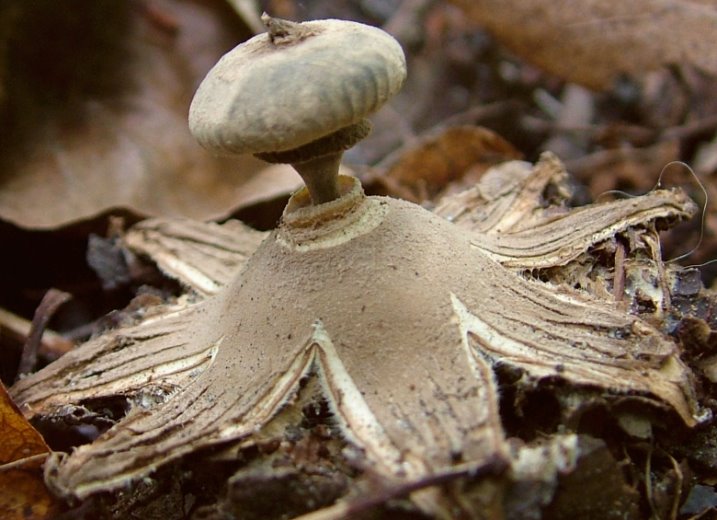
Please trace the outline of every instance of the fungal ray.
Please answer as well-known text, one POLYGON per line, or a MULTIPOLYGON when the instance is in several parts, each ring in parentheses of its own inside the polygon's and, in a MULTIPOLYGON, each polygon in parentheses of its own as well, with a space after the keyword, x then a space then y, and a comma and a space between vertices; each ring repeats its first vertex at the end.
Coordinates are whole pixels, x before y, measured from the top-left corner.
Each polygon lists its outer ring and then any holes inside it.
POLYGON ((26 417, 42 416, 59 418, 72 411, 67 409, 92 401, 107 399, 121 401, 141 402, 144 395, 163 400, 178 388, 182 388, 214 361, 218 345, 214 343, 199 343, 189 340, 191 323, 203 316, 205 306, 180 302, 158 306, 137 323, 131 323, 106 332, 84 343, 82 347, 71 351, 41 371, 18 381, 12 388, 13 398, 22 404, 26 417))
POLYGON ((493 366, 500 364, 513 367, 537 380, 550 377, 568 381, 574 385, 606 389, 610 392, 643 394, 659 406, 664 402, 669 403, 682 417, 686 424, 695 425, 700 415, 694 406, 696 398, 691 386, 691 376, 689 370, 679 358, 674 345, 655 330, 636 319, 604 308, 594 301, 581 301, 578 295, 568 296, 564 295, 559 299, 542 293, 544 288, 537 284, 528 284, 525 288, 533 292, 532 301, 541 305, 529 305, 517 298, 511 301, 520 303, 508 313, 485 312, 485 308, 471 310, 453 294, 452 301, 455 312, 459 315, 465 340, 477 357, 486 361, 493 366), (559 307, 550 308, 550 303, 560 303, 559 307))
POLYGON ((488 171, 476 185, 460 193, 446 197, 436 207, 434 212, 475 235, 472 244, 506 267, 520 271, 561 266, 575 260, 590 248, 632 228, 644 228, 657 221, 673 222, 691 218, 697 213, 698 207, 683 191, 664 189, 654 190, 641 196, 588 205, 568 210, 569 191, 566 186, 567 173, 563 164, 553 153, 545 152, 534 166, 521 161, 510 161, 488 171), (556 192, 549 204, 546 198, 546 192, 556 192))
POLYGON ((245 347, 227 340, 222 333, 221 338, 202 338, 201 343, 225 342, 213 364, 185 388, 151 410, 132 413, 92 444, 80 447, 72 455, 48 470, 48 482, 60 495, 84 497, 101 490, 114 489, 149 474, 159 466, 197 449, 248 437, 259 431, 289 402, 296 397, 302 378, 309 374, 314 364, 316 343, 310 335, 303 341, 288 342, 281 348, 286 352, 281 360, 257 357, 253 362, 244 364, 232 363, 233 354, 245 347))

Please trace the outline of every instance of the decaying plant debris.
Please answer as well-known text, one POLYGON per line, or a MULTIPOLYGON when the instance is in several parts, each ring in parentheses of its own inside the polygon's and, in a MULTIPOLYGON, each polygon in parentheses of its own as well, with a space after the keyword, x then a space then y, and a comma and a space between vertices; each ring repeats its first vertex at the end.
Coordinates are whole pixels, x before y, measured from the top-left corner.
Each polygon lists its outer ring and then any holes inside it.
POLYGON ((84 499, 115 514, 156 504, 160 495, 185 505, 176 510, 202 518, 233 514, 241 518, 307 515, 311 518, 340 518, 367 508, 432 516, 476 515, 533 518, 543 512, 636 518, 640 505, 605 443, 617 435, 651 438, 651 424, 686 430, 707 419, 709 413, 698 405, 694 375, 681 359, 678 344, 667 335, 670 297, 680 277, 660 260, 655 231, 693 215, 697 208, 680 190, 661 190, 639 197, 570 209, 567 177, 558 160, 548 154, 534 167, 515 161, 492 169, 476 187, 441 201, 434 216, 416 206, 382 198, 363 198, 355 185, 333 208, 346 218, 341 239, 333 228, 302 229, 300 213, 287 212, 280 230, 265 235, 231 222, 221 226, 172 220, 147 220, 124 236, 126 250, 146 256, 187 289, 178 300, 143 310, 134 321, 97 337, 11 388, 13 397, 37 424, 94 424, 108 432, 65 457, 57 455, 45 465, 48 484, 64 497, 84 499), (559 491, 577 483, 585 470, 616 484, 598 489, 585 510, 559 491), (609 409, 622 428, 600 441, 590 417, 609 409), (147 498, 142 505, 122 502, 122 489, 131 484, 147 498), (279 492, 286 498, 281 506, 260 499, 279 492), (202 460, 192 473, 181 472, 183 461, 202 460), (204 487, 204 470, 216 481, 204 487))

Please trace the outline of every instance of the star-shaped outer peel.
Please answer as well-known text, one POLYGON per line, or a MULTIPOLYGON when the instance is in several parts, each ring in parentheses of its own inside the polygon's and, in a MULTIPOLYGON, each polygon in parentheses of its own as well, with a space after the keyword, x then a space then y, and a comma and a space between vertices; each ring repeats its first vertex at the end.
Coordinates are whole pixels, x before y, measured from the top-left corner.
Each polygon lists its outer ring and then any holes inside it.
POLYGON ((125 396, 141 407, 165 399, 177 388, 184 385, 211 363, 217 352, 217 345, 192 341, 193 332, 185 324, 201 321, 205 313, 203 306, 178 303, 160 307, 162 311, 137 323, 106 332, 64 355, 45 369, 21 380, 12 387, 13 397, 28 418, 38 415, 71 415, 74 408, 95 399, 125 396))
MULTIPOLYGON (((60 491, 80 496, 119 485, 127 479, 145 474, 161 463, 204 445, 246 437, 266 424, 298 390, 299 381, 313 366, 320 375, 325 393, 346 436, 360 446, 383 474, 394 477, 416 477, 450 465, 455 458, 473 461, 487 460, 504 451, 495 388, 490 371, 485 371, 479 379, 470 361, 447 293, 420 299, 411 298, 411 293, 374 282, 374 260, 396 266, 403 285, 416 279, 430 282, 446 257, 428 263, 422 254, 410 263, 424 275, 402 269, 400 263, 413 255, 391 245, 389 236, 376 242, 372 232, 382 227, 392 202, 370 200, 354 230, 363 234, 337 245, 331 240, 293 247, 276 233, 259 248, 240 277, 225 291, 206 303, 210 314, 201 344, 222 343, 214 363, 185 390, 154 410, 130 417, 93 444, 79 449, 60 466, 52 481, 60 491), (360 270, 352 276, 350 262, 336 266, 342 256, 361 252, 360 270), (322 283, 341 283, 335 298, 321 289, 322 283), (390 309, 403 309, 401 321, 390 315, 390 309), (422 320, 434 320, 437 327, 420 327, 422 320)), ((389 230, 404 235, 399 222, 389 230)))
POLYGON ((656 329, 608 304, 537 282, 528 281, 501 266, 473 244, 474 237, 416 205, 385 198, 366 198, 355 194, 330 203, 330 209, 306 208, 285 214, 284 224, 261 244, 237 277, 225 289, 201 303, 186 328, 191 344, 218 347, 213 363, 181 391, 152 409, 133 413, 95 441, 48 469, 48 481, 61 493, 80 497, 119 486, 149 473, 162 464, 203 447, 250 437, 278 414, 284 405, 296 397, 302 377, 314 372, 319 377, 324 394, 346 439, 363 449, 367 457, 388 479, 411 479, 450 469, 457 463, 482 464, 508 458, 499 413, 493 365, 501 363, 517 367, 533 378, 552 376, 609 393, 637 394, 675 412, 691 426, 697 413, 688 370, 679 359, 674 345, 656 329), (324 221, 316 212, 332 214, 324 221))
MULTIPOLYGON (((695 204, 680 191, 658 190, 635 198, 560 211, 556 206, 544 206, 543 193, 548 189, 567 198, 564 167, 553 154, 545 153, 534 167, 521 161, 510 161, 488 171, 477 186, 442 200, 434 212, 474 235, 473 246, 485 250, 491 257, 517 272, 537 268, 554 267, 573 260, 610 234, 625 232, 633 226, 640 228, 650 224, 651 218, 672 221, 690 217, 695 211, 695 204), (540 240, 544 234, 552 236, 552 240, 540 240), (509 249, 517 256, 512 257, 505 251, 509 249)), ((193 334, 186 325, 200 320, 195 314, 203 312, 203 307, 188 303, 186 299, 175 304, 153 309, 152 316, 135 325, 124 326, 96 337, 36 374, 22 380, 12 388, 15 401, 23 404, 26 417, 71 414, 76 405, 96 399, 126 396, 136 403, 161 400, 171 389, 185 385, 209 363, 192 363, 190 358, 203 352, 211 355, 211 347, 186 341, 193 334)), ((125 243, 134 253, 149 256, 169 276, 178 280, 194 294, 193 301, 213 295, 231 282, 267 234, 252 230, 237 221, 229 221, 222 226, 183 219, 153 219, 138 224, 126 234, 125 243)))
POLYGON ((574 208, 569 211, 557 204, 565 204, 570 196, 566 183, 567 173, 561 161, 553 153, 545 152, 535 166, 521 161, 510 161, 488 171, 475 186, 441 201, 433 212, 475 234, 474 244, 504 266, 518 271, 562 266, 584 254, 588 247, 609 239, 634 227, 643 227, 657 220, 672 221, 692 217, 697 211, 697 205, 682 191, 665 189, 654 190, 642 196, 574 208), (557 201, 545 206, 545 194, 551 188, 557 201))

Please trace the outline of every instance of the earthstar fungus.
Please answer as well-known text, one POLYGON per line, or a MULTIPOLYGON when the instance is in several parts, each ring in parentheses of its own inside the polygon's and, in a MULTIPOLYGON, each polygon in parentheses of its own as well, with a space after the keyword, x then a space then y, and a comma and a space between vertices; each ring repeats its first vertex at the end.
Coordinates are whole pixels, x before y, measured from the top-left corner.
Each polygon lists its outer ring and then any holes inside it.
MULTIPOLYGON (((524 278, 495 261, 481 246, 482 234, 470 232, 412 203, 381 197, 366 197, 357 179, 336 176, 332 166, 316 176, 306 165, 324 161, 338 164, 340 153, 354 137, 330 148, 328 155, 313 151, 317 142, 326 144, 374 110, 401 86, 406 67, 397 44, 380 30, 334 20, 290 24, 267 20, 271 32, 248 41, 223 58, 200 88, 190 114, 191 129, 204 145, 234 152, 265 154, 295 163, 308 185, 291 197, 278 229, 267 235, 232 280, 215 293, 176 312, 140 323, 131 332, 146 351, 183 352, 155 370, 159 379, 183 371, 201 372, 184 378, 182 388, 144 409, 137 409, 94 442, 47 466, 47 480, 59 494, 81 498, 147 476, 160 466, 202 448, 240 442, 247 446, 289 406, 308 397, 301 393, 306 380, 313 380, 328 405, 336 428, 388 482, 407 482, 459 468, 510 467, 513 460, 502 428, 495 367, 509 367, 536 381, 548 378, 626 398, 629 394, 673 412, 688 426, 700 420, 689 371, 679 357, 676 345, 651 325, 612 304, 575 291, 524 278), (355 81, 371 89, 356 97, 346 85, 346 71, 365 71, 347 56, 339 63, 324 56, 335 52, 333 34, 386 67, 355 81), (275 85, 288 92, 317 87, 333 94, 307 94, 308 114, 294 115, 303 103, 276 96, 275 85), (257 63, 264 59, 281 65, 269 72, 257 63), (330 114, 328 126, 318 113, 330 114)), ((96 353, 101 338, 15 385, 13 395, 30 411, 56 399, 51 388, 60 380, 69 392, 90 376, 85 359, 114 359, 113 342, 105 341, 105 352, 96 353)), ((413 492, 411 499, 426 512, 446 516, 446 499, 434 489, 413 492)), ((138 389, 150 386, 155 368, 146 370, 150 376, 115 378, 138 389)), ((145 363, 149 356, 137 349, 135 363, 145 363)), ((689 215, 688 204, 671 215, 689 215)))

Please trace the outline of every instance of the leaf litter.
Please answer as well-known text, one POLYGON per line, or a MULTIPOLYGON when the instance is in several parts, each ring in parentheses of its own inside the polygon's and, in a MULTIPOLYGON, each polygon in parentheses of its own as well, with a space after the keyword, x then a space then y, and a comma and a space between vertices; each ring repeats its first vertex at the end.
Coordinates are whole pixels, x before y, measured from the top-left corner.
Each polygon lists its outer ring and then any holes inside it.
POLYGON ((503 43, 517 54, 544 69, 565 79, 595 88, 607 88, 623 74, 638 74, 669 65, 689 63, 713 74, 717 72, 717 56, 711 38, 717 30, 717 13, 714 3, 688 0, 637 0, 630 2, 606 2, 598 0, 561 1, 548 4, 537 0, 490 1, 455 1, 476 22, 483 25, 503 43))

